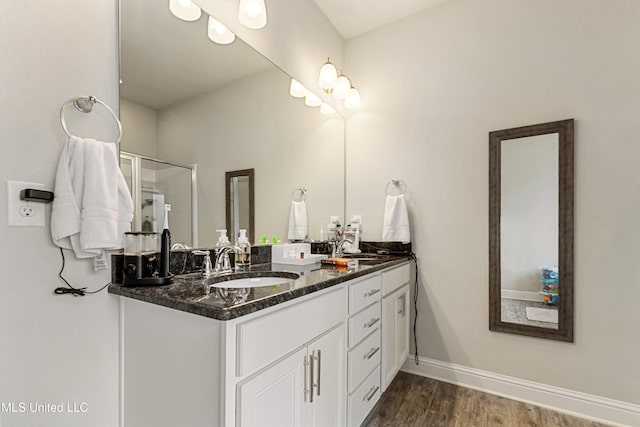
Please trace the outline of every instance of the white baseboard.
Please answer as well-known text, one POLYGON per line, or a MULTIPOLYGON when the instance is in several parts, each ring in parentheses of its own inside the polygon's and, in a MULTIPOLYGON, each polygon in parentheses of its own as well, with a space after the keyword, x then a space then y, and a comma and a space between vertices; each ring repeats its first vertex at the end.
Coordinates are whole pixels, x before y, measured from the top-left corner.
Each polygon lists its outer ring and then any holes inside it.
POLYGON ((401 370, 410 373, 466 387, 551 409, 590 420, 602 422, 618 426, 640 426, 640 405, 625 402, 512 377, 432 359, 419 357, 420 364, 416 366, 414 356, 410 355, 401 370))
POLYGON ((543 302, 542 296, 539 292, 531 291, 521 291, 515 290, 501 289, 501 297, 507 299, 514 299, 519 300, 530 301, 543 302))

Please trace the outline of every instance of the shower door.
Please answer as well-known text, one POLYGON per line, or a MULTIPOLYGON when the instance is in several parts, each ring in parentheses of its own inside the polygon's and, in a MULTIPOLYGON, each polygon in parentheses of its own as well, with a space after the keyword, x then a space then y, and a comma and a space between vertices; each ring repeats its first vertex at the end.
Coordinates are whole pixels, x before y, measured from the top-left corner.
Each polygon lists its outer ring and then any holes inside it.
POLYGON ((164 225, 164 204, 170 204, 169 225, 173 243, 183 243, 192 247, 197 247, 197 230, 196 165, 184 165, 120 151, 121 169, 130 189, 134 203, 134 219, 132 225, 132 231, 162 232, 164 225))

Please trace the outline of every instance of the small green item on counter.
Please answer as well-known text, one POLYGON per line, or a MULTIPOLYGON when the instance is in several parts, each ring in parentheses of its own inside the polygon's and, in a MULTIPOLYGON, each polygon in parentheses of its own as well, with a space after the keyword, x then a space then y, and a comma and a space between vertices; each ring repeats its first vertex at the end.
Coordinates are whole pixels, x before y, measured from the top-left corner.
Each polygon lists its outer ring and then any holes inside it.
POLYGON ((272 239, 273 244, 278 244, 278 240, 276 235, 274 235, 273 234, 272 239))
POLYGON ((267 242, 267 236, 265 235, 263 236, 262 237, 260 241, 261 244, 266 244, 267 242))

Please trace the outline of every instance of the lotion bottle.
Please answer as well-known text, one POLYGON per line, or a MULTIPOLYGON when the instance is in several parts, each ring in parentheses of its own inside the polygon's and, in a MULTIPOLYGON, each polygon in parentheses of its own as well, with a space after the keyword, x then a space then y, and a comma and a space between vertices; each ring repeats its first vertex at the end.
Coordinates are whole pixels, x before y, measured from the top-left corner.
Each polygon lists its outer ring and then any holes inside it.
POLYGON ((242 250, 242 254, 237 254, 236 264, 240 267, 245 268, 250 266, 251 256, 251 245, 246 235, 247 231, 246 229, 239 229, 239 236, 237 242, 237 246, 242 250))

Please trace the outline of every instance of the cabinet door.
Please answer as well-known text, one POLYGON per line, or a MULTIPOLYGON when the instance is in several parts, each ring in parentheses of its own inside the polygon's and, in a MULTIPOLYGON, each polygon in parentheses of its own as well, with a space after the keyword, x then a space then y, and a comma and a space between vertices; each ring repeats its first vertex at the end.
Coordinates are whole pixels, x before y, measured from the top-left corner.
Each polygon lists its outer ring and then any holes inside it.
POLYGON ((382 341, 382 380, 383 392, 391 382, 408 356, 409 350, 409 284, 383 298, 382 341))
POLYGON ((237 425, 245 427, 261 427, 265 426, 296 427, 303 426, 306 418, 307 405, 305 399, 306 363, 307 349, 306 346, 285 359, 250 378, 238 386, 237 406, 238 421, 237 425))
POLYGON ((345 425, 346 413, 345 409, 346 393, 346 325, 343 324, 309 345, 308 354, 313 363, 310 370, 313 375, 312 386, 313 401, 307 400, 307 425, 315 427, 340 427, 345 425))
POLYGON ((395 298, 396 309, 395 312, 396 319, 395 326, 395 349, 396 353, 395 357, 396 363, 396 374, 402 366, 409 355, 410 337, 410 286, 406 285, 397 292, 395 298))

